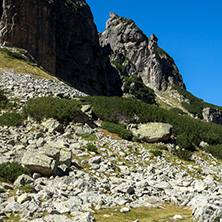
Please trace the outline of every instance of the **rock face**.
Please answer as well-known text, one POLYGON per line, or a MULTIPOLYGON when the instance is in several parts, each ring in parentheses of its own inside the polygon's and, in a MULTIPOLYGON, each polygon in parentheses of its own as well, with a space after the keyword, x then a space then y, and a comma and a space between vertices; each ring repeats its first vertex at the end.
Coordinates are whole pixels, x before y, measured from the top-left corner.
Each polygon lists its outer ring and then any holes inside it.
POLYGON ((222 124, 222 112, 220 110, 208 107, 208 108, 203 109, 203 116, 204 120, 206 120, 208 122, 212 122, 218 124, 222 124))
POLYGON ((131 124, 129 127, 129 128, 135 137, 136 136, 143 140, 147 142, 155 142, 166 141, 170 138, 172 127, 170 124, 160 123, 147 123, 145 124, 131 124))
POLYGON ((85 0, 57 0, 53 1, 49 0, 3 0, 1 6, 0 39, 1 45, 12 46, 26 49, 37 61, 43 67, 50 72, 72 84, 76 88, 87 93, 93 94, 114 95, 121 95, 121 83, 117 71, 110 65, 108 57, 106 60, 105 50, 100 47, 96 26, 93 21, 93 17, 90 9, 85 0))
POLYGON ((141 77, 144 84, 149 87, 155 90, 166 90, 169 84, 174 84, 185 88, 182 78, 174 61, 167 53, 157 46, 157 37, 152 33, 150 41, 146 36, 135 24, 132 20, 120 17, 114 13, 110 13, 110 18, 107 22, 106 26, 106 30, 101 34, 100 38, 100 42, 102 46, 110 46, 113 52, 110 57, 111 61, 115 67, 118 67, 120 75, 125 76, 130 76, 135 75, 141 77))

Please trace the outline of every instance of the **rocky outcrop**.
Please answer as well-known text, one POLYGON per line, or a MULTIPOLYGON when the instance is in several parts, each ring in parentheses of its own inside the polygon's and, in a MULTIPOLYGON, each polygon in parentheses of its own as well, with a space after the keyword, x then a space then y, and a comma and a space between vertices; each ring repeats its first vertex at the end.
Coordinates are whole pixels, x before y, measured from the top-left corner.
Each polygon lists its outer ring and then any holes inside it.
POLYGON ((218 109, 213 108, 209 107, 208 108, 204 108, 202 113, 203 115, 203 119, 207 121, 208 122, 212 122, 218 124, 222 124, 222 112, 218 109))
POLYGON ((57 0, 53 1, 49 0, 3 0, 1 5, 2 13, 0 25, 0 41, 2 45, 13 46, 26 49, 37 61, 39 65, 44 67, 48 71, 60 77, 70 83, 76 88, 87 93, 93 94, 114 95, 121 95, 121 82, 115 69, 111 66, 109 61, 106 57, 106 51, 101 48, 99 44, 99 40, 96 27, 93 21, 93 17, 90 9, 85 0, 57 0))
POLYGON ((133 124, 129 125, 129 129, 133 134, 135 136, 145 141, 146 142, 156 142, 165 141, 169 140, 171 133, 172 129, 172 125, 164 123, 147 123, 145 124, 133 124))
POLYGON ((146 36, 135 24, 132 20, 120 17, 114 13, 110 13, 110 18, 107 22, 106 26, 106 30, 100 35, 100 42, 102 46, 110 46, 113 52, 110 57, 112 63, 119 71, 120 75, 125 76, 129 76, 136 75, 142 78, 143 83, 147 86, 156 90, 166 90, 169 84, 174 84, 185 88, 182 78, 174 61, 166 52, 157 46, 158 38, 152 33, 150 41, 146 36))

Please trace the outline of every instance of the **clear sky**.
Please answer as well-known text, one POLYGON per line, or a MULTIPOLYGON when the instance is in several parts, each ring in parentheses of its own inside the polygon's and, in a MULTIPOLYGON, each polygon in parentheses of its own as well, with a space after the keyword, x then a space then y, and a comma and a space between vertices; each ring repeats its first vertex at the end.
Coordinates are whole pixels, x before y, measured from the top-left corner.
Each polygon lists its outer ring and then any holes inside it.
POLYGON ((86 0, 90 7, 94 16, 94 20, 97 26, 99 32, 103 32, 105 28, 105 24, 109 17, 109 12, 114 12, 121 16, 134 20, 137 25, 148 37, 153 33, 159 38, 158 45, 174 58, 175 62, 179 69, 187 88, 191 93, 209 103, 222 106, 222 18, 222 0, 139 0, 135 1, 129 0, 113 0, 109 1, 99 0, 86 0))

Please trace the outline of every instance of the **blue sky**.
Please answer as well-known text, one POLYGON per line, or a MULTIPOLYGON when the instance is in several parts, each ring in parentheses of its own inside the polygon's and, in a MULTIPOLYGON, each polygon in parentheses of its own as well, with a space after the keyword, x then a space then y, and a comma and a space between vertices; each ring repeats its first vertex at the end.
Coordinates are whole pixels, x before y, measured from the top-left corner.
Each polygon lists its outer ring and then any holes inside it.
POLYGON ((216 0, 141 0, 135 1, 129 0, 114 0, 110 1, 94 0, 86 0, 90 7, 94 16, 94 20, 97 26, 99 32, 103 32, 105 28, 105 24, 109 17, 109 12, 114 12, 121 16, 133 19, 137 25, 148 37, 153 33, 159 38, 158 44, 162 48, 174 58, 175 62, 179 69, 187 88, 191 93, 207 102, 222 106, 221 88, 222 82, 222 0, 216 0))

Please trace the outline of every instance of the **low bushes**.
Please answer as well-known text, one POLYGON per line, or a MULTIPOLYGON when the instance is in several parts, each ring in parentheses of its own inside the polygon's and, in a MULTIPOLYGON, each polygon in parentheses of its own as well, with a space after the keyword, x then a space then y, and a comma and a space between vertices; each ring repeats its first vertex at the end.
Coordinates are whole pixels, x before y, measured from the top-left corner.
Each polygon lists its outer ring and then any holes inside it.
POLYGON ((206 152, 210 153, 215 157, 219 159, 222 159, 222 144, 217 144, 219 145, 214 145, 206 146, 203 148, 206 152))
POLYGON ((23 174, 25 174, 29 175, 29 172, 27 168, 21 167, 23 166, 16 162, 9 163, 9 162, 5 163, 0 164, 0 181, 11 182, 13 183, 17 178, 19 176, 23 174))
POLYGON ((184 160, 190 161, 192 156, 192 152, 189 150, 185 149, 181 147, 176 147, 178 148, 174 148, 172 151, 173 154, 184 160))
POLYGON ((5 95, 4 91, 0 89, 0 109, 1 109, 5 108, 8 102, 9 102, 6 96, 5 95))
POLYGON ((30 116, 37 121, 41 121, 45 118, 53 118, 63 123, 67 123, 72 121, 82 114, 80 106, 81 102, 73 100, 64 99, 49 97, 42 97, 38 98, 29 100, 23 110, 24 115, 25 117, 30 116))
POLYGON ((96 96, 94 97, 86 97, 85 100, 92 105, 94 114, 103 121, 115 123, 126 122, 124 123, 133 122, 143 123, 150 122, 159 122, 168 123, 173 126, 173 134, 177 139, 177 143, 182 147, 184 146, 186 149, 193 150, 196 145, 197 147, 202 140, 210 144, 222 144, 222 126, 216 124, 204 122, 200 120, 194 119, 188 116, 181 116, 173 112, 153 106, 137 100, 115 97, 100 97, 96 96))
POLYGON ((102 124, 102 128, 107 130, 112 133, 115 133, 120 137, 127 140, 131 140, 133 136, 131 132, 128 130, 126 128, 123 124, 118 124, 107 122, 103 122, 102 124))
POLYGON ((23 120, 22 114, 21 116, 19 113, 11 112, 6 112, 8 113, 4 113, 1 117, 0 115, 0 125, 3 126, 18 126, 22 124, 23 120))
POLYGON ((195 147, 199 145, 202 140, 210 144, 222 144, 222 126, 216 124, 204 122, 190 117, 187 115, 181 116, 176 113, 148 104, 138 100, 115 97, 110 97, 91 96, 82 98, 82 101, 75 101, 64 99, 42 97, 44 98, 31 99, 24 108, 25 117, 29 115, 36 120, 39 121, 45 118, 54 118, 64 123, 72 121, 81 113, 81 105, 86 104, 91 104, 93 108, 93 115, 103 121, 102 127, 113 133, 115 133, 124 139, 131 140, 133 137, 131 132, 127 130, 123 123, 136 123, 159 122, 168 123, 173 126, 173 135, 176 139, 176 144, 183 148, 191 151, 195 150, 195 147))
POLYGON ((162 156, 163 152, 160 150, 151 150, 150 153, 151 153, 155 156, 157 157, 158 156, 162 156))

